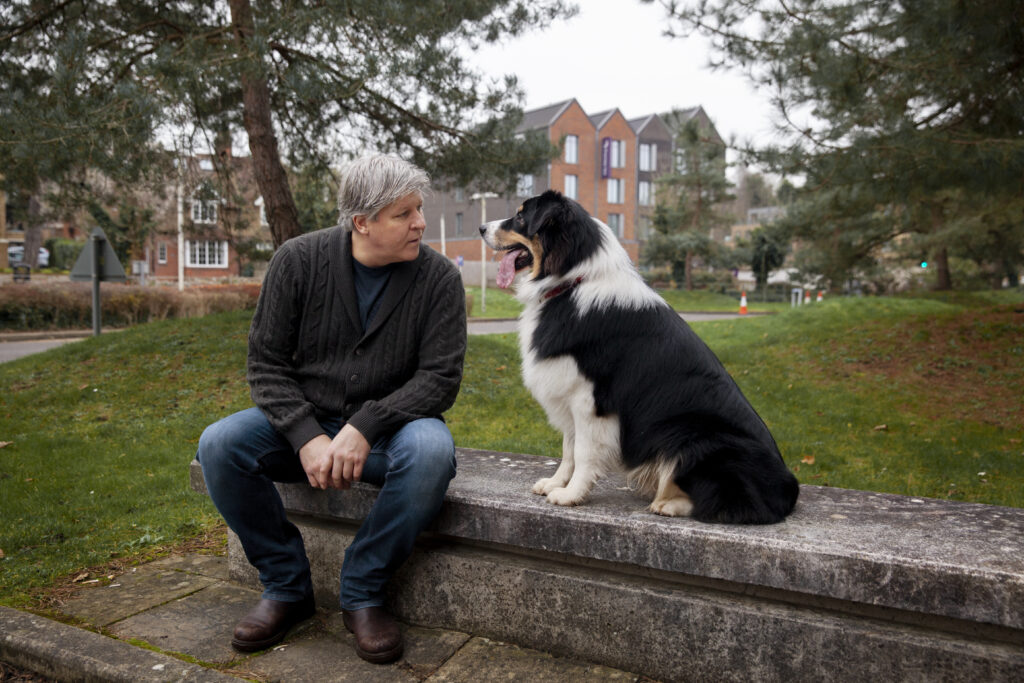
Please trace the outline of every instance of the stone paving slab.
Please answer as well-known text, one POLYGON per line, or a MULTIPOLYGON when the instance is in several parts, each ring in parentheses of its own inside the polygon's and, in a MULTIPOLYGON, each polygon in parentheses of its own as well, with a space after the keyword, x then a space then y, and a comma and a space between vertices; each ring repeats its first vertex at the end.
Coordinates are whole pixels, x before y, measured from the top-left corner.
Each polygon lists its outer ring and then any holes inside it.
POLYGON ((74 598, 61 607, 63 612, 97 626, 107 626, 139 612, 200 590, 214 583, 214 579, 167 569, 152 568, 147 565, 116 577, 109 585, 97 585, 86 587, 74 598))
MULTIPOLYGON (((154 607, 111 626, 110 631, 122 639, 139 639, 165 651, 183 653, 204 662, 220 665, 227 664, 244 657, 232 648, 230 643, 235 625, 259 600, 260 595, 258 591, 224 583, 217 583, 187 596, 154 607)), ((291 633, 301 630, 301 625, 291 633)))
POLYGON ((181 571, 224 581, 230 581, 230 573, 228 559, 225 555, 214 555, 194 553, 171 556, 154 561, 146 566, 161 569, 181 571))
POLYGON ((549 654, 487 639, 478 637, 473 639, 432 676, 427 679, 428 683, 477 683, 482 680, 481 672, 487 671, 487 680, 532 683, 560 683, 571 681, 631 683, 641 680, 637 675, 599 665, 555 657, 549 654))

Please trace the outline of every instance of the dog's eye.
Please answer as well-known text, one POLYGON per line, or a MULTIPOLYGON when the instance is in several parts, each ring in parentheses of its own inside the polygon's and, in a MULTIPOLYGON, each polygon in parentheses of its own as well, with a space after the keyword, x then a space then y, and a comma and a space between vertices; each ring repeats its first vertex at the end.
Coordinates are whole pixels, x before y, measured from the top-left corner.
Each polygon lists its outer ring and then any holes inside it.
POLYGON ((514 219, 516 224, 522 226, 520 225, 525 225, 525 220, 521 214, 517 214, 514 219))

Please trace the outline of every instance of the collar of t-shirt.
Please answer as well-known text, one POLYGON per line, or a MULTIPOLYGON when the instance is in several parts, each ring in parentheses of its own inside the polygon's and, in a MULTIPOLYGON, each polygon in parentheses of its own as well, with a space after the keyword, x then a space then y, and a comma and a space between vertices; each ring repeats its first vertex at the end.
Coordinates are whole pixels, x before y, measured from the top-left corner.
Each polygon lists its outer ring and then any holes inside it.
POLYGON ((356 292, 360 317, 364 330, 368 329, 369 325, 377 311, 381 302, 389 278, 394 268, 394 263, 380 267, 367 267, 353 257, 353 268, 356 292))

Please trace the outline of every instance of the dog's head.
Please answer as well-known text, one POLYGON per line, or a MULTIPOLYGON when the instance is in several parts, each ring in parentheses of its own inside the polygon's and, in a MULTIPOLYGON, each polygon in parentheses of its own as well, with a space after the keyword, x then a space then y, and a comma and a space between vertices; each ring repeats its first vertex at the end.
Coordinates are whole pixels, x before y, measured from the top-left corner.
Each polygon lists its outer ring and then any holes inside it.
POLYGON ((549 191, 524 201, 513 217, 487 223, 479 228, 483 239, 494 251, 503 252, 497 280, 499 287, 509 287, 518 272, 529 268, 529 280, 563 276, 594 253, 601 244, 601 233, 591 218, 578 203, 554 191, 549 191))

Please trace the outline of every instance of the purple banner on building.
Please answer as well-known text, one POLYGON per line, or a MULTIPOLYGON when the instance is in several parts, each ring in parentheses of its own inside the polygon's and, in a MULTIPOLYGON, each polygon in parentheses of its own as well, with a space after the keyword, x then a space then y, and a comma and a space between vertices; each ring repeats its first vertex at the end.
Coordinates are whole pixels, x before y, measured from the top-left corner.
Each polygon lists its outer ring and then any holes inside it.
POLYGON ((610 177, 611 159, 611 151, 612 139, 609 137, 604 137, 601 142, 601 178, 604 179, 610 177))

